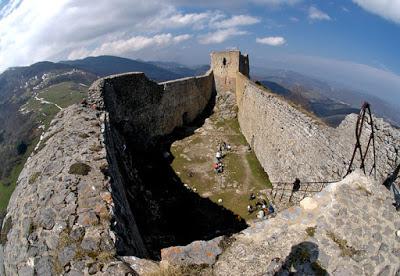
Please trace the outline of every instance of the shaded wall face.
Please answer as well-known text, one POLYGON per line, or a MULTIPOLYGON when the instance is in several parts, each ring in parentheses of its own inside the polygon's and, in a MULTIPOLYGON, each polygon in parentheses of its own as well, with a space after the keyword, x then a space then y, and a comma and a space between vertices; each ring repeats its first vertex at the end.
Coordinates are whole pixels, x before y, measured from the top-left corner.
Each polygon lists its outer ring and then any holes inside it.
POLYGON ((118 254, 145 257, 152 256, 142 232, 141 224, 144 214, 148 215, 147 219, 152 216, 144 211, 152 209, 147 205, 153 202, 146 197, 146 182, 140 174, 140 167, 143 162, 142 157, 156 150, 163 136, 171 133, 174 129, 192 121, 204 110, 211 98, 213 90, 213 76, 210 72, 204 76, 167 82, 158 84, 148 80, 143 73, 132 73, 108 77, 93 84, 89 92, 90 96, 89 102, 104 110, 106 115, 105 130, 105 144, 112 183, 112 194, 115 205, 115 223, 111 226, 117 235, 116 247, 118 254))
POLYGON ((213 77, 211 72, 204 76, 166 82, 157 84, 149 80, 142 74, 128 74, 105 79, 103 95, 106 109, 109 113, 110 117, 110 123, 124 132, 127 137, 131 137, 134 147, 138 150, 143 151, 147 150, 157 144, 159 138, 170 133, 177 127, 194 120, 204 109, 208 103, 211 97, 213 86, 213 77))
POLYGON ((149 80, 142 74, 132 74, 130 75, 123 75, 105 80, 103 96, 106 109, 109 113, 110 125, 122 132, 134 142, 132 145, 140 148, 146 143, 150 146, 152 142, 149 138, 153 136, 156 130, 157 132, 160 124, 157 112, 162 99, 163 93, 162 87, 149 80))
POLYGON ((250 77, 249 60, 248 55, 240 55, 239 72, 248 77, 250 77))

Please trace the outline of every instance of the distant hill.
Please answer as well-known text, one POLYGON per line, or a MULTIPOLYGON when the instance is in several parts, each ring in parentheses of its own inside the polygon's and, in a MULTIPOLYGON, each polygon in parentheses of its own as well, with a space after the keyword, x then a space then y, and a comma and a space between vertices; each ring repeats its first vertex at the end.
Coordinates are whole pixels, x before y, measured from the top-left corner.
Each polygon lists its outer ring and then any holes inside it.
POLYGON ((143 72, 151 79, 158 81, 162 81, 180 78, 185 74, 179 74, 172 71, 167 70, 163 68, 150 63, 118 57, 112 56, 99 56, 97 57, 88 57, 83 59, 70 61, 63 61, 59 64, 66 64, 82 70, 90 72, 100 77, 116 74, 128 72, 143 72))
POLYGON ((400 114, 395 107, 383 100, 365 93, 346 88, 339 84, 329 83, 295 72, 288 70, 275 70, 259 68, 253 68, 253 72, 252 77, 275 92, 303 106, 332 125, 337 125, 348 113, 357 113, 365 100, 371 104, 373 113, 380 117, 384 118, 394 126, 400 126, 400 114))
POLYGON ((7 205, 9 197, 14 189, 18 175, 28 157, 38 144, 41 135, 48 127, 50 122, 59 110, 79 101, 86 96, 88 87, 98 78, 108 75, 136 71, 144 72, 150 78, 156 81, 171 80, 203 73, 207 70, 206 66, 193 68, 189 68, 176 63, 162 63, 158 66, 157 62, 146 62, 111 56, 101 56, 99 57, 90 57, 79 60, 65 61, 57 63, 45 61, 22 67, 13 67, 0 74, 0 215, 7 205))
POLYGON ((210 66, 208 65, 203 65, 191 67, 185 66, 178 63, 172 62, 166 62, 150 61, 149 63, 175 73, 182 76, 187 77, 201 75, 205 74, 210 68, 210 66))

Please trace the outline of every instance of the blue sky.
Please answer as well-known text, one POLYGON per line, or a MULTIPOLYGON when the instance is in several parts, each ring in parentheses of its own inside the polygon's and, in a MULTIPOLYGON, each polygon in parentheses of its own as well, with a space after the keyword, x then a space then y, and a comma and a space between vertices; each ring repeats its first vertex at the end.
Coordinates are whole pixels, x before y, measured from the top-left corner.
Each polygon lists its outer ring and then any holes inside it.
POLYGON ((236 48, 250 54, 250 63, 256 66, 290 69, 306 74, 337 81, 379 96, 387 100, 393 99, 400 107, 400 0, 353 0, 343 1, 275 0, 205 0, 201 1, 177 0, 113 0, 90 0, 86 1, 74 0, 0 0, 0 72, 11 66, 28 65, 36 61, 73 59, 106 54, 149 60, 175 61, 186 64, 208 64, 210 51, 236 48))

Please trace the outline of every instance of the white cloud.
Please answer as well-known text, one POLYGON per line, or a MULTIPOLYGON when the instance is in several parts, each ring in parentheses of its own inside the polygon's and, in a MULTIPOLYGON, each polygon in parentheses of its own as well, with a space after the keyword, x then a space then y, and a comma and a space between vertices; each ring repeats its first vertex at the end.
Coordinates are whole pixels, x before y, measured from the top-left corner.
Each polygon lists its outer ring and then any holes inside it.
POLYGON ((343 6, 341 8, 343 12, 349 13, 350 11, 347 7, 343 6))
POLYGON ((211 27, 216 28, 235 28, 233 27, 252 25, 260 22, 259 18, 247 15, 237 15, 227 19, 226 19, 219 21, 211 22, 211 27))
POLYGON ((251 2, 259 4, 261 4, 273 6, 290 5, 294 5, 299 3, 303 1, 301 0, 251 0, 251 2))
MULTIPOLYGON (((163 34, 176 32, 180 28, 200 28, 207 25, 215 16, 215 12, 210 11, 197 13, 184 13, 179 10, 167 0, 163 1, 151 0, 116 0, 112 1, 104 0, 91 1, 69 0, 42 0, 38 1, 20 0, 10 0, 7 4, 3 5, 0 11, 0 72, 9 66, 26 65, 42 60, 64 59, 70 56, 81 56, 85 53, 92 53, 95 49, 99 49, 104 45, 112 45, 117 49, 125 49, 122 45, 136 37, 152 38, 156 42, 163 34)), ((170 43, 161 43, 157 44, 160 48, 164 45, 174 45, 186 40, 184 37, 171 34, 170 43)), ((151 48, 152 44, 144 44, 151 48)))
POLYGON ((146 21, 140 23, 144 30, 152 31, 157 30, 168 28, 173 28, 192 27, 195 29, 203 29, 211 21, 220 16, 220 12, 213 12, 209 11, 201 13, 193 13, 183 14, 174 10, 168 11, 163 11, 162 14, 164 15, 150 18, 146 21))
MULTIPOLYGON (((196 35, 204 44, 213 43, 219 43, 232 37, 245 34, 240 28, 258 23, 261 19, 245 14, 238 14, 230 16, 218 10, 212 10, 208 9, 204 11, 187 13, 177 7, 178 3, 185 7, 204 5, 186 0, 115 0, 111 1, 107 0, 86 1, 76 0, 39 0, 35 1, 25 0, 8 0, 0 5, 0 72, 9 66, 26 65, 43 60, 54 60, 81 57, 91 54, 111 54, 145 58, 143 54, 151 58, 160 56, 161 48, 172 45, 176 47, 188 39, 192 31, 204 30, 204 35, 196 35), (186 35, 178 35, 182 32, 186 35)), ((228 6, 230 2, 226 0, 221 0, 222 5, 228 6)), ((231 0, 236 1, 238 7, 244 5, 242 1, 231 0)), ((205 0, 213 8, 212 1, 205 0)), ((282 2, 290 3, 294 0, 287 0, 282 2)), ((169 54, 164 50, 165 55, 169 54)))
POLYGON ((127 54, 141 50, 148 47, 164 47, 182 42, 191 38, 191 35, 187 34, 175 36, 169 33, 165 34, 159 34, 151 37, 145 36, 134 36, 128 39, 123 39, 114 41, 106 42, 102 44, 98 47, 93 50, 82 49, 74 50, 67 58, 72 59, 82 58, 88 56, 111 55, 122 55, 127 54))
POLYGON ((400 1, 398 0, 379 0, 381 1, 373 0, 353 0, 353 2, 357 4, 364 9, 372 13, 380 16, 386 19, 394 22, 400 24, 400 1))
POLYGON ((278 36, 274 36, 276 37, 268 37, 260 38, 256 38, 256 42, 262 44, 264 44, 272 46, 280 46, 285 44, 286 42, 285 38, 278 36))
POLYGON ((300 20, 296 17, 290 17, 290 19, 289 17, 290 21, 295 22, 299 22, 300 20))
POLYGON ((312 5, 309 9, 308 14, 309 19, 314 20, 331 20, 331 17, 326 13, 313 6, 312 5))
POLYGON ((235 28, 227 28, 229 29, 216 30, 218 31, 208 33, 204 35, 199 36, 199 42, 202 44, 212 44, 221 43, 227 40, 232 37, 247 34, 247 32, 242 30, 239 30, 235 28))
POLYGON ((247 7, 249 3, 255 4, 261 6, 273 7, 288 6, 292 6, 297 4, 303 2, 303 0, 250 0, 246 1, 240 0, 221 0, 217 1, 213 0, 204 0, 200 1, 186 0, 170 0, 177 4, 181 4, 185 6, 198 7, 205 7, 209 8, 212 7, 216 8, 220 8, 224 10, 235 8, 247 7))

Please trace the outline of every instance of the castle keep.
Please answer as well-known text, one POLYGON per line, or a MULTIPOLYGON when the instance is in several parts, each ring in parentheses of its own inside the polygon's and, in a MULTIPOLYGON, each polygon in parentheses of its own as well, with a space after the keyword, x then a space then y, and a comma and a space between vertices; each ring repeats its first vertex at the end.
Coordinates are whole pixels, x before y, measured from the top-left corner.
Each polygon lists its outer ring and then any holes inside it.
MULTIPOLYGON (((392 194, 380 184, 396 180, 399 168, 400 132, 380 119, 376 120, 377 179, 373 180, 356 171, 342 180, 354 145, 355 114, 350 115, 336 128, 331 128, 249 79, 249 57, 237 51, 211 53, 211 68, 205 75, 158 83, 137 72, 111 76, 96 81, 89 89, 89 106, 74 105, 61 111, 53 121, 43 140, 44 147, 29 158, 19 177, 17 186, 10 201, 1 231, 0 248, 0 275, 130 275, 152 273, 171 268, 196 269, 187 273, 209 275, 260 275, 287 274, 295 267, 300 274, 317 275, 327 272, 334 275, 388 274, 397 275, 399 271, 400 244, 395 232, 400 229, 400 218, 392 204, 392 194), (170 146, 182 133, 181 128, 196 122, 206 123, 212 113, 222 121, 237 116, 240 131, 272 182, 292 181, 296 178, 306 181, 336 181, 315 196, 277 214, 275 218, 247 223, 231 211, 185 187, 180 175, 170 165, 170 146)), ((361 139, 367 139, 370 130, 366 130, 361 139)), ((189 127, 190 134, 200 130, 189 127)))
POLYGON ((242 55, 240 51, 232 50, 233 51, 221 52, 211 52, 211 68, 213 72, 214 76, 215 86, 217 91, 227 91, 236 92, 236 73, 240 72, 245 76, 249 77, 249 62, 248 55, 242 55))

